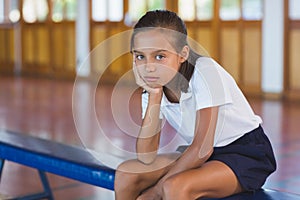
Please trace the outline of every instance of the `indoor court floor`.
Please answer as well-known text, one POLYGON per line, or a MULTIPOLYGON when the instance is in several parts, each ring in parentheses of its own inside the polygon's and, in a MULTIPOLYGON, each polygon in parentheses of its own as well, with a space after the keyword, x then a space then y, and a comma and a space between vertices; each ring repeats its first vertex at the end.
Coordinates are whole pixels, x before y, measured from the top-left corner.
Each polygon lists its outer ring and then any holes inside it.
MULTIPOLYGON (((97 119, 106 135, 114 144, 128 151, 134 151, 135 138, 123 133, 119 123, 114 122, 116 110, 112 113, 111 93, 115 91, 113 87, 100 85, 95 92, 92 86, 86 82, 79 83, 82 91, 76 101, 81 105, 76 108, 79 113, 86 128, 85 141, 81 141, 75 127, 72 110, 73 81, 12 77, 0 77, 0 128, 48 139, 72 145, 81 145, 87 141, 95 145, 103 145, 102 138, 96 137, 97 125, 91 118, 92 112, 96 110, 97 119), (95 106, 90 107, 88 98, 95 98, 95 106)), ((278 169, 267 181, 263 188, 300 195, 300 102, 284 102, 268 100, 264 100, 257 98, 248 98, 255 112, 263 118, 263 126, 273 145, 278 165, 278 169)), ((5 162, 0 188, 0 194, 7 196, 17 196, 37 192, 42 190, 36 170, 9 162, 5 162)), ((47 174, 56 200, 94 200, 98 199, 109 200, 113 199, 113 192, 100 188, 76 181, 54 175, 47 174)), ((136 90, 127 102, 119 105, 129 109, 130 116, 135 124, 140 124, 140 107, 139 90, 136 90)), ((174 136, 172 129, 166 124, 162 144, 168 144, 174 136)), ((124 86, 118 88, 118 93, 125 95, 132 92, 132 86, 124 86)), ((119 112, 118 119, 126 118, 126 114, 119 112)))

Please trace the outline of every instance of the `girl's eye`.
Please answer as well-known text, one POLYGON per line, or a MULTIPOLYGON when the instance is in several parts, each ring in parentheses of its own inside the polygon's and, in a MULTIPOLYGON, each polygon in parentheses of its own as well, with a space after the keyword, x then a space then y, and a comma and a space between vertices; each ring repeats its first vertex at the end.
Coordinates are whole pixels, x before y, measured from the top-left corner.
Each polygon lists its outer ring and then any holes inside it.
POLYGON ((165 57, 162 55, 158 55, 154 58, 157 60, 161 60, 165 57))
POLYGON ((145 57, 142 55, 137 55, 136 58, 137 60, 141 60, 145 57))

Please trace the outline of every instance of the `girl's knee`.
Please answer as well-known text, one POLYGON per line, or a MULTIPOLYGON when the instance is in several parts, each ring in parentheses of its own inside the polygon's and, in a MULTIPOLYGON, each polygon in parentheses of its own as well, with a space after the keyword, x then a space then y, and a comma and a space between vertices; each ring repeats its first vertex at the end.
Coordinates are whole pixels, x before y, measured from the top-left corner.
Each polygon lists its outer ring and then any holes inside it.
POLYGON ((115 199, 119 200, 124 199, 136 199, 140 193, 141 191, 141 186, 142 178, 141 174, 137 173, 134 173, 122 170, 123 169, 118 168, 116 171, 115 176, 114 188, 115 194, 115 199))
POLYGON ((182 177, 178 176, 175 175, 175 176, 168 178, 163 184, 163 193, 164 199, 195 199, 202 196, 200 194, 199 192, 196 196, 195 193, 190 186, 182 177))
POLYGON ((172 191, 175 190, 174 186, 175 184, 173 179, 171 178, 169 178, 167 179, 163 182, 162 190, 164 199, 168 199, 166 198, 168 197, 176 191, 172 191))
POLYGON ((163 195, 165 198, 166 199, 172 199, 176 197, 176 198, 188 195, 188 191, 187 189, 178 177, 174 176, 175 177, 171 177, 165 180, 163 184, 163 195))
POLYGON ((132 187, 136 187, 138 186, 140 181, 141 181, 141 176, 139 173, 135 173, 129 172, 125 170, 121 167, 120 167, 116 170, 115 175, 115 181, 114 186, 116 191, 119 190, 124 190, 128 189, 128 186, 132 187))

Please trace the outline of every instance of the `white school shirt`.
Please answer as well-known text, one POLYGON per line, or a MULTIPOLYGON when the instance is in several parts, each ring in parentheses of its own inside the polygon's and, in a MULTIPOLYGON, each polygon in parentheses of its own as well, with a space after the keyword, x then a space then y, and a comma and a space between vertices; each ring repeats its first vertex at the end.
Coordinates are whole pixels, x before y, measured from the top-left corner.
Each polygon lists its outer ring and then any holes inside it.
MULTIPOLYGON (((200 57, 196 63, 194 72, 190 81, 188 91, 187 93, 181 92, 179 103, 170 103, 164 94, 162 98, 160 110, 160 117, 164 118, 172 125, 188 144, 192 143, 194 137, 195 129, 196 111, 204 108, 218 106, 219 108, 218 117, 214 140, 214 147, 224 146, 229 144, 242 136, 246 133, 258 127, 262 121, 260 117, 255 114, 243 94, 230 74, 223 69, 220 65, 211 58, 205 57, 200 57)), ((148 93, 143 93, 142 98, 142 117, 146 116, 145 115, 148 103, 148 93)))

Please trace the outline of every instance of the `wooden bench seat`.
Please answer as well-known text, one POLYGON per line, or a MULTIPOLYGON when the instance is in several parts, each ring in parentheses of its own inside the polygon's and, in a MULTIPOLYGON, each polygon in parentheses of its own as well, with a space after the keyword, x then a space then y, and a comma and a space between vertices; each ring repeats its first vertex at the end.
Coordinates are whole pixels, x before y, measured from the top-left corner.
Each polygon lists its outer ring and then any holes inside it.
POLYGON ((35 137, 10 131, 0 130, 0 173, 3 169, 4 161, 7 160, 31 167, 36 168, 39 172, 45 191, 39 194, 31 195, 23 199, 34 199, 31 197, 36 197, 35 199, 40 199, 41 195, 52 200, 52 193, 48 183, 47 178, 44 172, 48 172, 97 186, 112 190, 114 189, 114 180, 115 170, 114 170, 103 165, 95 158, 91 155, 89 151, 83 148, 68 145, 49 140, 42 139, 35 137))

